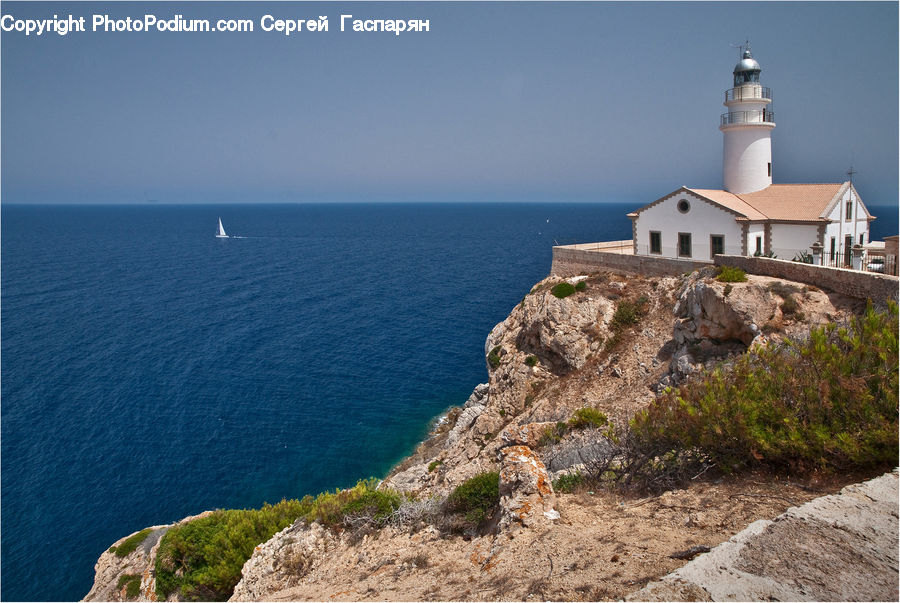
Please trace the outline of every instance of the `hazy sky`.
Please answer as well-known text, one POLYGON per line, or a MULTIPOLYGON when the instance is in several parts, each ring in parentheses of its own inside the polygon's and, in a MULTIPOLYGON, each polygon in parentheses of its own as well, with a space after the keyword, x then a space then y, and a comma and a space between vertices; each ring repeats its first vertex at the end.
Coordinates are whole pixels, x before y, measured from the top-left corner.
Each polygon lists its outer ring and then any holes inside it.
POLYGON ((897 2, 759 3, 240 3, 2 3, 2 12, 18 18, 85 17, 90 31, 62 36, 1 33, 2 201, 188 202, 356 200, 579 200, 649 202, 681 186, 721 188, 722 136, 717 124, 739 52, 732 46, 749 39, 762 68, 761 82, 773 90, 776 127, 772 134, 775 182, 842 181, 852 162, 858 190, 869 205, 898 203, 898 8, 897 2), (148 12, 160 18, 253 18, 254 33, 91 33, 92 14, 139 18, 148 12), (363 18, 431 19, 429 33, 340 32, 340 14, 363 18), (260 32, 260 16, 290 18, 329 17, 329 31, 288 35, 260 32))

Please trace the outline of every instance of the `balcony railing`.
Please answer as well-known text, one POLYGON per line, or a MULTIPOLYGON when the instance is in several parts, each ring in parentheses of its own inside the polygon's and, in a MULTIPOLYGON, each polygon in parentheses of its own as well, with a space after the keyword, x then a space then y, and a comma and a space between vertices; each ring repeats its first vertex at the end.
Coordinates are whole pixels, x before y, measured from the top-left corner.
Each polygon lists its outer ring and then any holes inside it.
POLYGON ((730 125, 770 123, 774 125, 774 112, 761 110, 753 111, 741 111, 722 114, 720 118, 720 126, 730 125))
POLYGON ((748 100, 760 100, 764 99, 773 100, 771 89, 767 87, 757 86, 742 86, 729 89, 725 91, 725 102, 748 100))

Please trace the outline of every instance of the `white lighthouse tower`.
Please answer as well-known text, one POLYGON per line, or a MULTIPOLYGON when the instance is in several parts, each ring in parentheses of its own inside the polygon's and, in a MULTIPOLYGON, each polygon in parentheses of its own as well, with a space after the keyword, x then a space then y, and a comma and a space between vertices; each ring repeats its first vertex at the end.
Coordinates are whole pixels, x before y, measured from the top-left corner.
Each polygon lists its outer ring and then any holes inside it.
POLYGON ((734 87, 726 91, 724 104, 729 111, 721 116, 720 129, 724 135, 723 170, 725 190, 735 194, 751 193, 765 188, 772 184, 771 130, 775 127, 774 114, 767 106, 772 102, 772 90, 759 84, 760 64, 752 57, 749 44, 742 54, 742 58, 734 68, 734 87))

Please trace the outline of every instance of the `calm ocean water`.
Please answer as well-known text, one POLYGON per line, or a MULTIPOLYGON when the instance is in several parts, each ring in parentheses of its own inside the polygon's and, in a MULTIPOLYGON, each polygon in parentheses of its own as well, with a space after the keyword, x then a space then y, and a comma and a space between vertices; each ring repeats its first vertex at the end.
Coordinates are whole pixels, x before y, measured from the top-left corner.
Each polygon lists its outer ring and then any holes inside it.
MULTIPOLYGON (((461 403, 486 374, 482 350, 487 333, 550 270, 551 244, 630 238, 626 205, 529 204, 515 205, 417 204, 349 205, 135 206, 2 206, 2 599, 7 600, 76 600, 88 593, 97 556, 116 539, 149 525, 171 522, 206 509, 250 507, 354 483, 357 478, 382 475, 425 435, 429 421, 448 406, 461 403), (219 215, 230 234, 244 237, 218 241, 212 236, 219 215)), ((874 208, 877 235, 896 234, 897 208, 874 208)))
POLYGON ((462 403, 476 384, 487 379, 482 346, 488 333, 550 268, 552 243, 629 237, 631 226, 621 205, 533 204, 509 205, 446 204, 175 206, 22 206, 2 205, 2 599, 7 600, 73 600, 84 596, 92 585, 95 558, 116 539, 150 525, 170 522, 207 509, 250 507, 354 483, 357 478, 383 475, 425 435, 430 420, 450 405, 462 403), (247 238, 214 239, 215 220, 220 215, 229 234, 247 238))

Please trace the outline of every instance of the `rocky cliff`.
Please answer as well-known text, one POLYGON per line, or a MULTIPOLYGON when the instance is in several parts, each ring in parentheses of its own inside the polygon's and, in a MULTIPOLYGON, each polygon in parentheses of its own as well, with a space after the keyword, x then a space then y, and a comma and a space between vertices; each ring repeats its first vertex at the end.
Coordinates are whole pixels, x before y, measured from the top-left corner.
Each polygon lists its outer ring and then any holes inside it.
MULTIPOLYGON (((381 486, 415 494, 423 506, 440 499, 465 480, 486 471, 499 472, 501 505, 493 526, 483 533, 453 534, 420 520, 363 534, 339 533, 299 521, 259 546, 244 566, 233 600, 318 600, 545 599, 592 600, 622 597, 685 563, 684 549, 715 546, 757 519, 768 519, 821 493, 832 493, 844 483, 776 483, 751 476, 700 483, 643 500, 628 500, 609 493, 565 494, 553 491, 553 480, 582 468, 604 452, 600 438, 592 437, 594 427, 552 435, 554 426, 586 407, 603 413, 612 423, 623 424, 664 388, 772 338, 804 335, 812 324, 844 320, 862 308, 859 301, 772 278, 750 276, 747 282, 727 284, 714 280, 708 272, 682 277, 650 278, 603 273, 567 279, 577 290, 562 299, 553 293, 561 279, 551 277, 539 283, 487 337, 484 352, 489 381, 476 387, 464 405, 449 412, 429 439, 390 473, 381 486)), ((87 600, 152 599, 153 547, 145 544, 129 556, 114 559, 106 553, 97 565, 97 581, 87 600), (129 597, 119 576, 142 574, 140 594, 129 597)))

